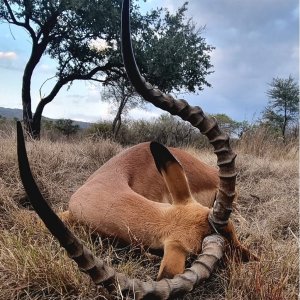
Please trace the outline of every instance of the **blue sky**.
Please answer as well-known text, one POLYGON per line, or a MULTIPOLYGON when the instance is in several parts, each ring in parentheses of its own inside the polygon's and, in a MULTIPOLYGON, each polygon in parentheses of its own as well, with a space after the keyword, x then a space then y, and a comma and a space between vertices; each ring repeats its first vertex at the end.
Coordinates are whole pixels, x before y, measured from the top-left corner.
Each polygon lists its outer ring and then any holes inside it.
MULTIPOLYGON (((245 120, 252 121, 259 117, 260 113, 267 103, 266 90, 273 77, 280 77, 285 78, 291 75, 299 80, 299 5, 297 0, 190 0, 187 14, 200 26, 206 25, 206 30, 202 33, 208 43, 216 47, 212 54, 212 63, 214 67, 214 73, 207 78, 212 85, 212 89, 207 87, 197 95, 187 94, 182 96, 193 105, 200 105, 207 113, 225 113, 236 120, 245 120)), ((21 108, 21 82, 23 70, 29 55, 30 47, 30 40, 25 31, 14 26, 1 23, 0 28, 0 106, 12 108, 21 108)), ((65 87, 54 100, 44 108, 44 116, 56 118, 69 118, 85 121, 94 121, 111 118, 110 110, 108 104, 101 102, 101 88, 93 83, 75 81, 68 91, 65 87)), ((33 112, 38 102, 40 87, 47 78, 51 78, 55 73, 56 63, 48 57, 44 57, 38 66, 34 74, 32 88, 33 104, 33 112)), ((176 0, 148 0, 139 2, 143 11, 158 7, 166 7, 173 12, 185 2, 176 0)), ((136 110, 131 112, 131 118, 149 118, 159 115, 160 111, 150 106, 147 111, 136 110)), ((43 87, 42 94, 46 94, 54 81, 49 80, 43 87)))

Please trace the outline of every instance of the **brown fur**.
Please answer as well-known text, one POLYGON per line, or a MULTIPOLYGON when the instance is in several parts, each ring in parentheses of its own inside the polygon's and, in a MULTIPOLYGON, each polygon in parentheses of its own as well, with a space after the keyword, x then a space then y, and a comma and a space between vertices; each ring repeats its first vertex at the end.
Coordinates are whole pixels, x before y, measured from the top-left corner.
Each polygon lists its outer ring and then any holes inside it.
MULTIPOLYGON (((162 171, 163 178, 158 172, 149 149, 149 143, 143 143, 128 149, 111 159, 94 173, 87 181, 71 198, 68 212, 63 213, 63 218, 86 224, 102 235, 114 236, 129 243, 140 243, 144 246, 156 249, 164 249, 164 256, 159 270, 158 279, 165 277, 171 278, 175 275, 184 271, 186 256, 190 253, 199 253, 203 238, 213 232, 208 222, 208 215, 218 188, 219 181, 217 169, 205 164, 183 150, 171 148, 170 150, 180 163, 174 162, 169 162, 166 169, 162 171)), ((228 239, 232 242, 234 247, 240 249, 244 255, 244 249, 238 241, 231 223, 224 230, 228 239)), ((245 257, 249 258, 250 254, 246 252, 245 257)))

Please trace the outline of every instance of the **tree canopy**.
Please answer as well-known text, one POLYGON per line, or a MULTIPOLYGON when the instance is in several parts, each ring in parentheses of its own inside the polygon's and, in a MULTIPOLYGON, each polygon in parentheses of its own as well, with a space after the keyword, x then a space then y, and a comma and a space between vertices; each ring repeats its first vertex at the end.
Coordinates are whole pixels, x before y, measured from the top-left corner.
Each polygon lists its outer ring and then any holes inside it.
POLYGON ((148 81, 156 85, 164 92, 170 92, 174 90, 180 91, 183 90, 194 93, 197 89, 202 90, 204 85, 211 86, 206 80, 206 76, 211 73, 210 53, 214 48, 206 43, 204 38, 201 35, 204 27, 197 28, 192 19, 186 20, 185 14, 187 10, 187 2, 173 14, 166 10, 160 10, 160 14, 156 15, 154 21, 147 26, 147 28, 141 28, 140 33, 141 37, 140 41, 135 47, 137 62, 142 73, 146 76, 148 81))
POLYGON ((247 129, 249 129, 250 125, 247 121, 243 121, 239 122, 234 120, 227 115, 223 113, 221 114, 216 114, 210 115, 214 117, 215 117, 217 121, 220 128, 230 136, 233 137, 242 137, 242 136, 247 129))
MULTIPOLYGON (((52 101, 63 86, 71 83, 75 80, 93 80, 106 85, 121 78, 126 78, 122 62, 120 50, 120 18, 121 0, 63 0, 59 1, 15 0, 0 0, 0 19, 25 29, 31 39, 32 44, 30 56, 24 70, 22 90, 23 118, 28 130, 34 135, 39 135, 40 129, 41 116, 45 105, 52 101), (56 80, 50 93, 41 98, 33 115, 31 105, 31 79, 35 69, 41 58, 45 53, 58 62, 56 74, 56 80)), ((153 10, 144 15, 139 12, 139 7, 133 2, 131 15, 134 46, 138 63, 142 73, 151 82, 158 85, 163 91, 181 90, 194 91, 203 89, 203 85, 209 85, 205 78, 211 71, 210 56, 213 47, 208 45, 201 36, 201 28, 197 29, 191 20, 185 20, 186 3, 174 14, 162 9, 153 10)))

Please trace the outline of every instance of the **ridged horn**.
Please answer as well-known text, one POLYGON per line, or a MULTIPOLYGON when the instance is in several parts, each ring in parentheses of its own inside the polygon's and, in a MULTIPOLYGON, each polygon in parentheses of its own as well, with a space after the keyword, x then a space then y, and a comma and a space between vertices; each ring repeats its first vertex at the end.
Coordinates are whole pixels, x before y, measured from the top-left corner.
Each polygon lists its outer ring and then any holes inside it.
POLYGON ((76 262, 80 270, 88 274, 96 285, 101 285, 110 290, 116 290, 116 286, 125 296, 130 296, 134 299, 168 299, 176 295, 189 292, 198 284, 209 277, 213 270, 216 264, 222 256, 225 240, 219 235, 210 235, 203 240, 202 247, 202 252, 195 261, 191 268, 186 269, 184 273, 177 275, 172 279, 163 279, 157 282, 150 280, 145 282, 138 279, 131 279, 122 273, 117 272, 102 260, 94 256, 90 250, 70 231, 54 212, 42 195, 34 179, 29 165, 21 122, 17 122, 17 146, 18 160, 20 175, 24 188, 33 207, 48 229, 66 251, 71 259, 76 262))
POLYGON ((173 115, 177 115, 182 119, 189 122, 193 126, 199 129, 201 133, 207 137, 210 143, 214 148, 214 152, 217 157, 217 162, 219 169, 220 186, 213 209, 209 216, 209 220, 217 229, 222 227, 227 224, 230 215, 232 211, 232 203, 235 197, 235 190, 236 176, 235 161, 236 155, 231 149, 228 135, 221 131, 215 118, 206 116, 200 107, 196 106, 191 106, 183 99, 178 100, 169 95, 162 93, 159 89, 155 88, 142 77, 137 66, 133 52, 130 29, 130 0, 124 0, 122 10, 122 52, 124 65, 129 78, 136 90, 145 100, 173 115))

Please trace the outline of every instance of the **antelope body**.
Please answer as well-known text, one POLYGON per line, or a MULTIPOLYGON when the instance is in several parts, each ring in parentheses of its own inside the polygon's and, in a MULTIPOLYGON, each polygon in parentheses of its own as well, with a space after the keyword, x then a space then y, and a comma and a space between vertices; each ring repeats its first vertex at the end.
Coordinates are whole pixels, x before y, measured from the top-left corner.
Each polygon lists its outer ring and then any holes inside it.
MULTIPOLYGON (((213 232, 208 220, 208 216, 218 190, 219 184, 218 170, 205 164, 187 152, 176 148, 170 149, 171 153, 162 145, 155 143, 142 143, 124 151, 110 160, 96 171, 78 191, 71 198, 69 205, 69 211, 62 214, 65 220, 79 222, 89 226, 102 235, 115 237, 128 243, 140 244, 146 247, 165 250, 158 277, 158 279, 165 277, 171 278, 175 275, 184 271, 186 256, 191 253, 198 254, 201 249, 202 239, 213 232), (150 150, 152 145, 152 155, 150 150), (158 173, 162 169, 162 174, 158 173)), ((230 227, 229 237, 236 247, 240 248, 234 233, 230 227)))
MULTIPOLYGON (((128 233, 120 235, 118 232, 114 223, 119 223, 116 225, 134 223, 127 227, 131 232, 138 232, 141 226, 141 231, 144 232, 144 224, 148 219, 151 220, 158 211, 169 209, 172 202, 172 197, 161 175, 156 168, 155 163, 150 151, 150 143, 142 143, 126 150, 111 159, 96 171, 87 181, 71 198, 69 205, 69 210, 71 214, 76 220, 88 223, 97 231, 111 235, 115 235, 128 241, 128 237, 124 238, 128 233), (142 222, 136 222, 137 218, 142 222)), ((194 156, 183 150, 172 148, 171 152, 181 164, 187 177, 190 190, 194 199, 201 204, 208 207, 212 207, 218 188, 219 180, 217 169, 210 166, 195 158, 194 156)), ((177 182, 180 188, 184 188, 185 182, 177 182)), ((141 234, 136 233, 136 238, 141 234)))
POLYGON ((129 243, 137 243, 147 247, 166 250, 165 260, 174 267, 162 266, 158 278, 162 276, 172 277, 176 274, 184 271, 185 260, 187 253, 198 253, 201 248, 201 240, 212 231, 207 220, 209 209, 212 205, 218 188, 219 181, 217 169, 210 167, 183 150, 172 148, 171 152, 181 164, 176 161, 166 161, 169 165, 163 179, 156 166, 150 151, 150 143, 143 143, 128 149, 111 159, 92 175, 87 181, 71 198, 69 205, 69 214, 64 213, 65 218, 86 224, 101 234, 116 237, 129 243), (183 197, 175 195, 183 192, 183 197), (171 171, 171 163, 174 167, 171 171))

